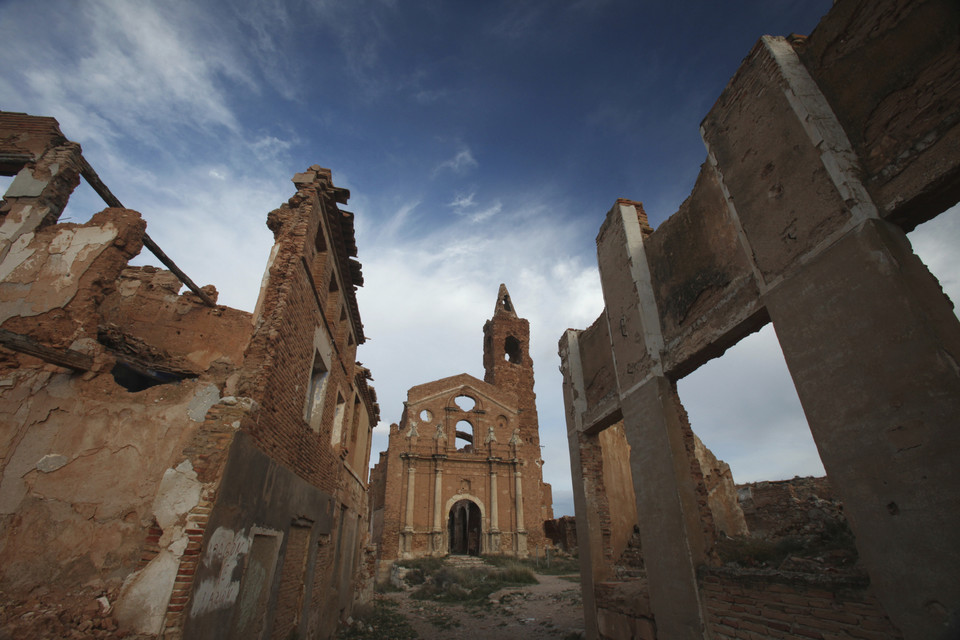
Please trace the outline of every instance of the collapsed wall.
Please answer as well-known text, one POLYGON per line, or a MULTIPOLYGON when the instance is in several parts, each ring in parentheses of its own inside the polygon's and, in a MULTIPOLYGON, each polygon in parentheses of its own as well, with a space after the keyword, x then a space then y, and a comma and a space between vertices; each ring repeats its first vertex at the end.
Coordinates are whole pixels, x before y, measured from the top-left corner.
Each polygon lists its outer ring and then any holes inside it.
POLYGON ((298 193, 267 217, 276 240, 255 314, 217 305, 213 286, 197 287, 154 245, 138 212, 123 208, 52 119, 0 112, 0 171, 16 175, 0 206, 0 589, 7 599, 0 615, 0 635, 20 637, 126 636, 185 638, 331 636, 369 582, 366 473, 371 433, 380 413, 368 371, 355 361, 357 345, 365 341, 354 292, 362 282, 350 214, 338 208, 350 194, 333 186, 330 171, 315 166, 293 178, 298 193), (56 222, 81 174, 111 206, 81 225, 56 222), (127 266, 144 245, 171 269, 127 266))

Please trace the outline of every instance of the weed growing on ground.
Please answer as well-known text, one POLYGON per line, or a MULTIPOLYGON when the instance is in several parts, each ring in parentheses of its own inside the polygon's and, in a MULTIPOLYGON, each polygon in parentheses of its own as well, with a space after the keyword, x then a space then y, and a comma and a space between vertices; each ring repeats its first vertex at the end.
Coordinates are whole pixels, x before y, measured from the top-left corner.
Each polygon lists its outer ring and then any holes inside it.
POLYGON ((579 573, 579 559, 569 556, 555 556, 551 557, 548 564, 546 558, 535 559, 529 558, 519 559, 508 556, 498 555, 483 556, 484 561, 495 566, 503 566, 511 564, 523 566, 540 575, 563 575, 579 573))
POLYGON ((426 575, 425 580, 410 596, 415 599, 468 604, 485 604, 490 594, 505 587, 536 584, 537 580, 532 571, 521 564, 514 562, 498 567, 488 567, 460 568, 441 565, 439 569, 426 575))
POLYGON ((418 637, 404 615, 396 610, 397 603, 380 598, 375 598, 374 602, 358 605, 354 609, 352 614, 353 624, 341 627, 337 636, 338 640, 381 640, 385 638, 400 640, 413 640, 418 637))

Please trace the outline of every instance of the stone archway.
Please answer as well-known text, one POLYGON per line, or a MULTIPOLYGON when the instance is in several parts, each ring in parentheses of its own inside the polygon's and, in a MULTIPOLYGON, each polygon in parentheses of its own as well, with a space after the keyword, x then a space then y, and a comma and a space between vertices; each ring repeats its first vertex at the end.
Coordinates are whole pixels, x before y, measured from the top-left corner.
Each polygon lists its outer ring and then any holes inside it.
POLYGON ((448 549, 450 554, 457 555, 479 555, 481 551, 482 523, 482 516, 480 508, 475 502, 469 499, 461 499, 453 504, 448 513, 448 549))

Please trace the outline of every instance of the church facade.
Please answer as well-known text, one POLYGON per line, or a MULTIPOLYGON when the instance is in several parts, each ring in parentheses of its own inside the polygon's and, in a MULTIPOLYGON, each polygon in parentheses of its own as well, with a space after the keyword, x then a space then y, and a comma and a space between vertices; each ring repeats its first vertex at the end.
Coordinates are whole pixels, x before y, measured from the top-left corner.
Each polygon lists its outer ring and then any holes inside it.
POLYGON ((551 486, 542 482, 538 419, 535 402, 533 364, 529 354, 529 321, 517 316, 505 285, 501 285, 493 318, 485 323, 483 347, 484 381, 464 373, 410 388, 400 421, 390 426, 388 448, 372 471, 370 480, 373 538, 378 544, 380 573, 382 577, 393 560, 453 554, 503 554, 525 557, 544 545, 543 521, 552 518, 551 486))

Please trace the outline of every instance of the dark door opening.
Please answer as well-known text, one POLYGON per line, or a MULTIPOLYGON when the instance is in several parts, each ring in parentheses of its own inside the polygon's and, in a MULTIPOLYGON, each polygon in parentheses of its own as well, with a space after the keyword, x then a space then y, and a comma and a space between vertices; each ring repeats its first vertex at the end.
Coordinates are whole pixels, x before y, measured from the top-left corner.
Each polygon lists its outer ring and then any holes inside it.
POLYGON ((459 555, 480 555, 481 522, 481 515, 479 507, 472 500, 464 499, 455 503, 451 508, 448 519, 449 547, 449 553, 459 555))

